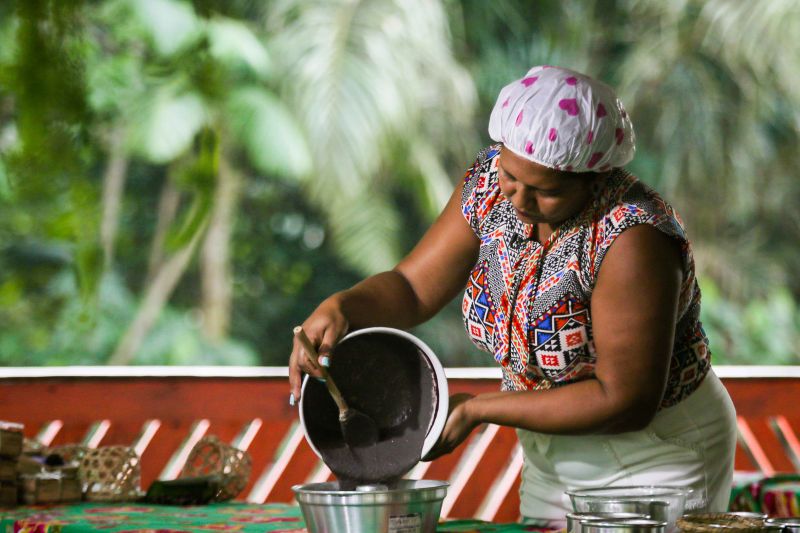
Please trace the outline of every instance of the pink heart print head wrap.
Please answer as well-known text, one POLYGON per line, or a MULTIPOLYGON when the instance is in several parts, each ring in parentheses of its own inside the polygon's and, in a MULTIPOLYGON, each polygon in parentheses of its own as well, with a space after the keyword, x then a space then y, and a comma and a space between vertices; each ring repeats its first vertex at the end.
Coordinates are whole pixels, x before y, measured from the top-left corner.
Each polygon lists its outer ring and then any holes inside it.
POLYGON ((502 89, 490 116, 489 131, 491 138, 523 158, 551 168, 576 172, 601 171, 623 166, 632 160, 635 150, 635 138, 632 122, 619 99, 608 85, 569 69, 547 66, 538 66, 531 69, 522 79, 514 81, 502 89))

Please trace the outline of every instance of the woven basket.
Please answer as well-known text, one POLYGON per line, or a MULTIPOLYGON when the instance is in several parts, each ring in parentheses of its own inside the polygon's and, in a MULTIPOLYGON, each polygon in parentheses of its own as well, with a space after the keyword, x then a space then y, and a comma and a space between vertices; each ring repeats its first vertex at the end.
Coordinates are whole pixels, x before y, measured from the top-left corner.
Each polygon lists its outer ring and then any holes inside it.
POLYGON ((42 453, 59 455, 67 464, 72 462, 80 464, 83 458, 90 450, 88 447, 77 444, 67 444, 45 449, 42 453))
POLYGON ((677 526, 683 533, 756 533, 761 532, 764 526, 763 520, 755 518, 740 516, 728 513, 706 513, 702 514, 695 514, 685 515, 681 518, 677 520, 677 526))
POLYGON ((138 456, 132 448, 125 446, 109 446, 87 450, 80 461, 79 474, 86 500, 116 502, 137 500, 141 495, 140 484, 140 461, 138 456))
POLYGON ((217 501, 226 501, 234 498, 246 487, 251 471, 251 458, 247 452, 222 442, 216 436, 206 436, 199 441, 192 450, 179 476, 183 478, 216 475, 222 479, 222 485, 213 500, 217 501))

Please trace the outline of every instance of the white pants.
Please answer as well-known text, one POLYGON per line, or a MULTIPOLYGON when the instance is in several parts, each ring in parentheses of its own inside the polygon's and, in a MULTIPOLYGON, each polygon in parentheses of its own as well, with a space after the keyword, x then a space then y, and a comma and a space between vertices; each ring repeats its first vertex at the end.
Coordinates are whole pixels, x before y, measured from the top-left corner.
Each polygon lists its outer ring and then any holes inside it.
POLYGON ((736 420, 734 406, 725 388, 713 371, 709 371, 699 388, 677 405, 659 411, 645 430, 612 435, 563 436, 536 433, 524 430, 516 430, 525 456, 520 491, 522 517, 526 519, 560 522, 573 510, 565 490, 595 487, 635 485, 662 485, 685 486, 694 489, 687 502, 687 510, 721 512, 727 509, 731 489, 736 438, 736 420))

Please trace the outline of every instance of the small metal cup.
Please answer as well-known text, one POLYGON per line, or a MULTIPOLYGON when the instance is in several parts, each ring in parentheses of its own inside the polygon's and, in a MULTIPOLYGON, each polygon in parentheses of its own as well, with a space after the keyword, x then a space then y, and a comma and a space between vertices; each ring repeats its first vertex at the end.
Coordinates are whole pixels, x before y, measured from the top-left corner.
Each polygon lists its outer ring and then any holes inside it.
POLYGON ((669 522, 669 502, 660 500, 644 500, 622 499, 620 500, 599 500, 588 503, 589 513, 632 513, 646 516, 654 520, 669 522))
POLYGON ((633 519, 622 519, 610 521, 598 521, 586 520, 581 522, 581 533, 666 533, 667 522, 649 519, 635 518, 633 519))
POLYGON ((783 533, 800 533, 800 517, 791 517, 789 518, 767 518, 765 521, 765 527, 771 529, 780 527, 783 533))
POLYGON ((581 523, 584 521, 611 521, 627 519, 637 519, 635 518, 646 519, 650 517, 646 515, 638 513, 626 512, 574 512, 566 514, 567 524, 567 533, 582 533, 581 523))

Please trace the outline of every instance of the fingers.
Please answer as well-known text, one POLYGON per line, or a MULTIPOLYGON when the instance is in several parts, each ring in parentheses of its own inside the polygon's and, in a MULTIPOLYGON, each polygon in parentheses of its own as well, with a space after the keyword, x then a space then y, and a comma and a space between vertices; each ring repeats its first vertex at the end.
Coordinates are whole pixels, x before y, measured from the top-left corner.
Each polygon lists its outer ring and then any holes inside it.
POLYGON ((326 328, 319 337, 313 330, 304 325, 303 329, 311 347, 307 348, 296 333, 293 339, 293 347, 289 363, 290 405, 293 405, 300 400, 301 393, 302 377, 304 373, 318 379, 324 377, 319 365, 329 366, 330 354, 333 347, 339 339, 339 335, 334 328, 326 328), (313 348, 320 355, 318 360, 311 352, 313 348))
POLYGON ((324 301, 302 325, 302 329, 311 347, 304 347, 297 334, 294 335, 292 352, 289 361, 290 405, 300 399, 303 372, 315 378, 321 378, 325 372, 321 366, 330 366, 330 358, 333 348, 345 334, 349 328, 347 319, 340 309, 337 298, 331 297, 324 301), (315 350, 319 358, 313 356, 315 350))
POLYGON ((421 460, 426 461, 432 461, 453 451, 456 445, 448 439, 448 426, 447 422, 438 440, 431 449, 421 460))
POLYGON ((330 366, 330 359, 333 348, 338 342, 340 340, 341 334, 337 329, 328 327, 323 333, 322 339, 318 349, 319 358, 318 363, 324 366, 330 366))
POLYGON ((458 446, 467 439, 472 430, 476 427, 476 423, 467 414, 465 408, 465 403, 474 397, 471 393, 460 393, 450 396, 448 417, 439 439, 431 450, 427 453, 423 459, 425 461, 431 461, 443 455, 450 453, 458 446))
MULTIPOLYGON (((293 354, 296 354, 296 358, 297 366, 301 372, 305 373, 317 378, 321 377, 318 363, 316 358, 303 344, 298 338, 294 338, 293 343, 293 354)), ((308 337, 312 347, 316 347, 319 343, 315 338, 308 337)))
POLYGON ((442 456, 450 453, 454 450, 456 446, 451 443, 445 442, 444 440, 440 439, 431 449, 421 460, 427 462, 432 461, 442 456))
POLYGON ((289 374, 290 392, 289 403, 292 407, 300 399, 302 379, 302 369, 299 360, 301 356, 300 350, 296 341, 295 340, 289 362, 289 374))
POLYGON ((289 405, 293 407, 299 401, 302 379, 299 371, 294 368, 290 366, 289 369, 290 394, 289 399, 289 405))
POLYGON ((318 362, 317 363, 318 353, 316 346, 307 336, 302 326, 294 327, 294 340, 300 344, 301 348, 305 355, 307 365, 315 371, 319 371, 318 362))
POLYGON ((432 461, 445 454, 441 450, 437 444, 423 457, 422 456, 421 461, 428 462, 432 461))

